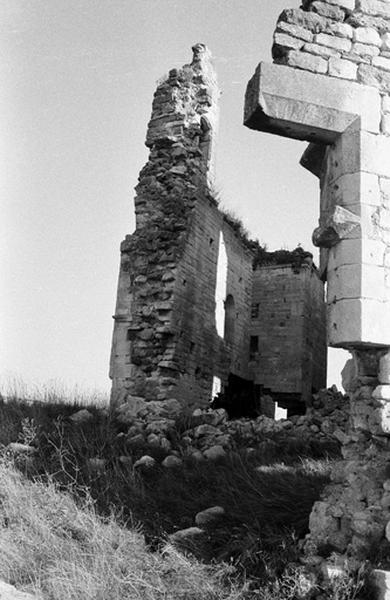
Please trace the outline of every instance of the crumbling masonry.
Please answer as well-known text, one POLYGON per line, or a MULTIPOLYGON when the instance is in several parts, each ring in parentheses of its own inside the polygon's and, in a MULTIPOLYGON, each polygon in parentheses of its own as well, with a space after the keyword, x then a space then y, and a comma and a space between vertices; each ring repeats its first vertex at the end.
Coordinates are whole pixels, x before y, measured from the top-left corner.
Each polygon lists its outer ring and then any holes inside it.
POLYGON ((273 50, 274 64, 261 63, 248 86, 245 109, 245 122, 248 127, 311 142, 302 159, 302 165, 319 177, 321 193, 319 226, 313 234, 313 240, 321 249, 321 275, 327 282, 327 308, 328 338, 330 345, 350 350, 353 357, 344 370, 344 380, 351 397, 350 429, 343 441, 344 464, 335 472, 321 502, 315 503, 310 522, 310 534, 306 547, 308 554, 327 556, 333 551, 360 560, 388 545, 390 538, 390 170, 390 0, 306 0, 301 8, 284 11, 278 21, 273 50))
POLYGON ((176 399, 187 409, 204 406, 221 390, 229 399, 232 413, 259 408, 261 396, 268 414, 274 400, 292 412, 303 412, 305 402, 313 392, 325 386, 326 364, 325 318, 323 286, 310 254, 303 251, 268 253, 243 235, 240 224, 220 210, 212 190, 219 93, 208 50, 201 44, 194 46, 193 62, 179 70, 172 70, 156 90, 146 141, 150 153, 148 162, 141 171, 135 200, 136 228, 134 233, 126 237, 121 247, 121 261, 111 360, 112 400, 113 405, 136 402, 135 398, 140 397, 148 401, 176 399))

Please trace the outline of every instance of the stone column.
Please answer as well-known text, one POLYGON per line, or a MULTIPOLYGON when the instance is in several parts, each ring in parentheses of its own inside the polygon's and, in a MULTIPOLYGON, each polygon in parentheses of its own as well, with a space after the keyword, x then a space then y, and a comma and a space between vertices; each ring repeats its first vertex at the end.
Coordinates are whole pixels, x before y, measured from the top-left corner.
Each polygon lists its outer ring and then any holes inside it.
POLYGON ((388 545, 390 537, 390 249, 390 100, 390 0, 306 0, 301 8, 284 11, 278 21, 274 39, 273 54, 275 65, 260 63, 247 88, 244 121, 249 128, 311 142, 300 163, 319 178, 321 191, 319 226, 314 231, 313 242, 321 248, 321 273, 327 284, 327 321, 329 345, 348 349, 353 356, 344 373, 345 384, 351 400, 350 424, 342 447, 343 460, 334 472, 321 500, 314 505, 310 521, 310 534, 306 543, 306 552, 325 558, 335 551, 358 561, 388 545))

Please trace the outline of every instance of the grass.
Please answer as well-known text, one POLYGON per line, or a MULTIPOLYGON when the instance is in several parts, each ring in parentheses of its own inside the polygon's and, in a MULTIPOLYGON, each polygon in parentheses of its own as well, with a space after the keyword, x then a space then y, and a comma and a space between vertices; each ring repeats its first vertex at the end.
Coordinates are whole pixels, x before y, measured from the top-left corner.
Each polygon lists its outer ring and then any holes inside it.
POLYGON ((147 600, 232 600, 244 597, 245 586, 236 584, 230 576, 232 571, 226 565, 209 567, 193 559, 183 556, 171 547, 166 547, 163 555, 149 552, 139 531, 121 528, 112 516, 104 520, 97 516, 92 503, 77 506, 74 500, 67 494, 59 493, 53 484, 28 482, 8 464, 2 460, 0 464, 1 511, 0 532, 0 577, 21 589, 39 592, 49 600, 115 600, 119 598, 147 600))
MULTIPOLYGON (((32 585, 43 591, 45 598, 124 598, 210 600, 226 598, 272 600, 292 600, 299 597, 298 590, 304 583, 299 565, 302 538, 307 532, 311 507, 328 481, 336 449, 314 443, 304 445, 296 440, 283 438, 265 439, 249 457, 243 449, 216 463, 192 463, 186 460, 181 468, 168 470, 159 466, 141 475, 131 466, 142 453, 154 454, 156 458, 163 458, 152 448, 130 449, 114 416, 93 406, 87 407, 93 415, 92 421, 76 426, 67 418, 81 407, 76 404, 18 402, 14 399, 0 403, 0 442, 6 455, 6 445, 13 441, 28 443, 36 448, 34 458, 16 457, 13 462, 29 481, 18 475, 4 459, 0 465, 0 527, 0 576, 19 586, 32 585), (169 534, 179 529, 193 526, 196 513, 214 505, 224 506, 226 517, 221 524, 208 532, 207 542, 197 559, 183 556, 167 544, 169 534), (88 459, 97 457, 106 460, 103 469, 92 469, 88 459), (120 456, 127 456, 127 463, 119 461, 120 456)), ((358 599, 356 583, 349 577, 350 591, 337 596, 334 588, 323 598, 358 599)), ((178 422, 177 437, 184 424, 178 422)))

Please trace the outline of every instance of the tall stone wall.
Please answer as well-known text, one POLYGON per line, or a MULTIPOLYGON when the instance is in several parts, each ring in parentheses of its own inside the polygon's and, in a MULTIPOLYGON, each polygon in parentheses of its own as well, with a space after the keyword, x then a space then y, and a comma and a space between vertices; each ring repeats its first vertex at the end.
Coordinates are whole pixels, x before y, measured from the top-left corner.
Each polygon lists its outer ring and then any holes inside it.
POLYGON ((204 197, 198 201, 191 229, 183 256, 178 267, 177 282, 174 292, 174 309, 171 324, 176 333, 175 359, 183 372, 175 392, 187 406, 207 404, 211 398, 213 379, 218 378, 225 386, 230 372, 248 380, 248 363, 249 317, 251 298, 253 255, 234 232, 214 203, 204 197), (225 334, 225 303, 228 296, 234 298, 233 329, 230 339, 225 334), (216 325, 216 312, 220 303, 223 330, 218 333, 216 325), (222 297, 216 298, 217 281, 218 277, 224 284, 222 297), (226 261, 221 260, 221 255, 226 252, 226 261))
POLYGON ((248 377, 247 353, 250 299, 252 280, 252 253, 219 211, 212 190, 215 136, 217 127, 219 92, 207 49, 201 44, 193 47, 194 55, 192 63, 179 70, 172 70, 156 90, 146 143, 150 150, 149 160, 140 173, 135 201, 136 229, 121 245, 121 261, 111 359, 112 403, 118 404, 134 396, 140 396, 148 400, 176 398, 188 407, 208 402, 211 398, 214 377, 226 384, 230 372, 242 377, 248 377), (225 315, 224 303, 230 295, 232 302, 230 320, 234 319, 233 333, 228 340, 223 330, 217 331, 217 307, 225 315), (217 278, 223 288, 223 298, 216 298, 217 278), (223 252, 226 260, 221 262, 223 252))
POLYGON ((251 336, 258 338, 258 352, 252 357, 251 366, 255 383, 262 386, 281 406, 288 408, 291 404, 290 394, 294 395, 297 401, 308 401, 312 393, 326 386, 326 340, 324 290, 315 268, 310 264, 304 264, 296 268, 292 264, 263 266, 255 269, 252 302, 251 336))
POLYGON ((171 324, 178 265, 183 255, 199 197, 209 194, 208 189, 213 152, 213 145, 217 119, 217 100, 219 93, 207 48, 200 44, 193 48, 194 54, 192 63, 179 70, 172 69, 156 90, 145 144, 150 148, 149 160, 140 173, 135 201, 136 231, 127 237, 121 245, 121 261, 110 370, 110 376, 113 380, 112 401, 119 404, 128 394, 154 399, 168 396, 178 377, 179 367, 175 360, 176 337, 171 324))

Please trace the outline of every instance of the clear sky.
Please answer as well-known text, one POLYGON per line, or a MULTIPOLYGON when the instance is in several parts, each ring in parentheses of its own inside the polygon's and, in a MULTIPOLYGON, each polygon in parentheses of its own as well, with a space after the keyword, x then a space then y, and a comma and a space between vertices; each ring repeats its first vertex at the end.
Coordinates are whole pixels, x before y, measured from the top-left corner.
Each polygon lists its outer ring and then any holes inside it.
MULTIPOLYGON (((119 259, 119 242, 134 229, 133 197, 139 171, 148 157, 144 141, 156 81, 170 70, 191 60, 191 46, 198 42, 206 43, 212 52, 222 93, 217 165, 217 186, 224 204, 242 218, 251 235, 272 248, 293 248, 299 243, 312 251, 311 234, 317 223, 319 208, 318 180, 297 164, 306 144, 248 130, 242 124, 243 102, 246 85, 260 60, 271 61, 272 36, 278 14, 285 8, 299 6, 299 0, 57 0, 2 0, 0 4, 0 107, 1 281, 1 376, 20 375, 28 382, 58 379, 68 384, 109 389, 108 368, 119 259)), ((339 382, 338 373, 346 358, 331 355, 330 383, 339 382)))

